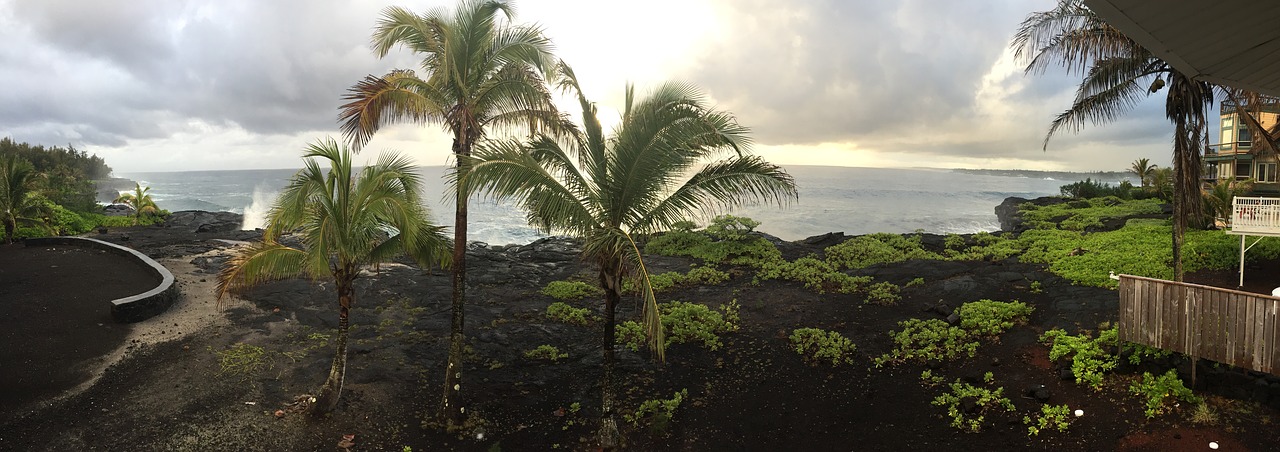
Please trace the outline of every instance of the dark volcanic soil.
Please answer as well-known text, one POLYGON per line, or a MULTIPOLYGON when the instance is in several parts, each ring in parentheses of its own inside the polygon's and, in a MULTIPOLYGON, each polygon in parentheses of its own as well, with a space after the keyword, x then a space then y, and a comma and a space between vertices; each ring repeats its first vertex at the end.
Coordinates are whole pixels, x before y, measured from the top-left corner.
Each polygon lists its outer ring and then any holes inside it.
MULTIPOLYGON (((668 424, 634 426, 619 419, 628 448, 635 450, 998 450, 1021 449, 1096 450, 1206 450, 1213 440, 1224 450, 1269 450, 1279 441, 1277 409, 1252 401, 1206 394, 1220 417, 1211 425, 1192 424, 1187 407, 1148 421, 1139 400, 1125 390, 1134 374, 1188 364, 1177 358, 1136 368, 1126 367, 1099 393, 1064 380, 1036 337, 1048 328, 1089 329, 1117 317, 1115 291, 1075 286, 1035 266, 1008 260, 997 262, 916 261, 871 267, 859 273, 901 285, 919 277, 926 283, 902 291, 903 300, 892 306, 873 305, 848 295, 820 295, 792 283, 771 281, 753 285, 750 270, 725 268, 735 277, 721 285, 684 288, 660 294, 660 301, 680 300, 717 306, 735 300, 741 307, 741 330, 724 336, 724 347, 712 352, 692 343, 671 346, 665 363, 654 362, 647 353, 619 348, 618 388, 624 413, 643 402, 687 390, 688 396, 668 424), (977 357, 944 363, 930 370, 947 378, 977 380, 988 371, 1016 405, 1016 412, 991 414, 982 433, 960 433, 931 401, 944 389, 920 384, 921 364, 874 368, 870 360, 892 348, 888 333, 908 318, 940 318, 963 302, 985 299, 1024 301, 1036 308, 1029 322, 982 346, 977 357), (791 348, 785 336, 801 326, 838 330, 859 346, 855 365, 809 367, 791 348), (1041 402, 1022 396, 1024 389, 1046 385, 1052 403, 1085 410, 1066 433, 1048 432, 1029 438, 1022 417, 1040 410, 1041 402)), ((359 281, 346 390, 338 411, 324 419, 310 419, 288 411, 288 404, 322 384, 329 367, 337 302, 331 282, 291 280, 266 284, 226 303, 221 321, 177 339, 136 347, 84 392, 43 398, 40 409, 18 411, 6 403, 0 415, 0 450, 336 450, 344 435, 354 435, 352 450, 554 450, 590 450, 599 410, 600 325, 574 326, 546 320, 544 312, 552 300, 537 291, 549 281, 576 277, 591 281, 591 269, 578 261, 571 242, 550 240, 520 247, 475 249, 469 259, 468 352, 462 393, 474 426, 464 437, 422 427, 439 399, 447 340, 449 288, 447 274, 392 263, 359 281), (239 375, 221 371, 217 353, 240 342, 264 348, 260 366, 239 375), (523 352, 543 344, 554 345, 570 356, 556 363, 526 359, 523 352)), ((148 322, 165 322, 168 315, 209 299, 208 284, 221 262, 217 238, 245 239, 247 233, 198 233, 170 228, 125 230, 129 244, 150 255, 190 262, 193 271, 177 275, 187 295, 170 312, 148 322)), ((653 257, 650 271, 687 271, 691 260, 653 257)), ((821 250, 820 246, 790 243, 783 250, 790 258, 821 250)), ((1249 273, 1259 280, 1280 268, 1272 261, 1249 273)), ((624 301, 620 319, 636 318, 636 305, 624 301)), ((1201 385, 1226 393, 1219 378, 1201 385)), ((75 343, 84 329, 59 333, 75 343)), ((597 300, 576 303, 599 311, 597 300)), ((119 243, 120 231, 104 236, 119 243)), ((30 322, 57 322, 47 316, 30 322)))

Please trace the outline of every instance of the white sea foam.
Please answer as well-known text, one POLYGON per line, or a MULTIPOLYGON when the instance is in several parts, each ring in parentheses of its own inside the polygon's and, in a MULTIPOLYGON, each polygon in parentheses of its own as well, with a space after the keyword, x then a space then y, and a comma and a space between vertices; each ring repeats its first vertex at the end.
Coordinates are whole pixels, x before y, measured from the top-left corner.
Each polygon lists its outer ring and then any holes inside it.
POLYGON ((277 193, 260 184, 253 191, 251 204, 247 206, 243 209, 243 215, 242 230, 249 230, 266 227, 266 216, 274 199, 276 198, 277 193))

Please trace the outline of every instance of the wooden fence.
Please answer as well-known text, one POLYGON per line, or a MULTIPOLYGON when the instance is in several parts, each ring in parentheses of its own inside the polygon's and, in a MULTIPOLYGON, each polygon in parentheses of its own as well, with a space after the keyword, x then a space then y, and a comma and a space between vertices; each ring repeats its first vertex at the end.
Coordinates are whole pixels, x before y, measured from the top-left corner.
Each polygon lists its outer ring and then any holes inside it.
POLYGON ((1119 288, 1120 302, 1119 339, 1276 375, 1280 375, 1280 325, 1276 318, 1280 310, 1280 298, 1226 289, 1126 275, 1121 275, 1119 288))

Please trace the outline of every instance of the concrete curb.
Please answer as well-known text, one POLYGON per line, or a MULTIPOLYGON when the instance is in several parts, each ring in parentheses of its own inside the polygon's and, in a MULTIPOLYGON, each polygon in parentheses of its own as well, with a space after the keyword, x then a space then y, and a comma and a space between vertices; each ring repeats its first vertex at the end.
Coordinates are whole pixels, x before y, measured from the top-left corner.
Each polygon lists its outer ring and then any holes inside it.
POLYGON ((163 279, 157 287, 137 295, 111 300, 111 312, 115 321, 121 323, 132 323, 148 319, 167 310, 180 294, 172 273, 163 266, 149 257, 135 250, 97 239, 74 237, 46 237, 26 239, 24 243, 28 246, 66 245, 99 249, 136 260, 139 264, 152 270, 163 279))

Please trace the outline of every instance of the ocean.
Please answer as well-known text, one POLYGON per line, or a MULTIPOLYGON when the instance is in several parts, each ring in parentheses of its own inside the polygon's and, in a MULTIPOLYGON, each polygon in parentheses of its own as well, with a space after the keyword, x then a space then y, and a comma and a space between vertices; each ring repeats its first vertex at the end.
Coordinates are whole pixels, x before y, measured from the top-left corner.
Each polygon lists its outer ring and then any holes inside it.
MULTIPOLYGON (((790 241, 831 232, 853 235, 881 232, 907 233, 919 230, 932 233, 970 233, 1000 230, 993 208, 1010 196, 1029 198, 1059 194, 1059 186, 1076 181, 1044 178, 975 174, 937 169, 894 169, 811 166, 785 166, 797 183, 801 196, 784 209, 773 206, 750 206, 723 213, 749 217, 763 223, 756 229, 790 241)), ((246 170, 124 173, 118 175, 151 187, 151 195, 159 207, 170 211, 190 210, 227 211, 244 214, 246 230, 261 226, 270 205, 296 169, 246 170)), ((479 198, 471 203, 469 240, 496 244, 525 244, 546 235, 526 225, 524 212, 513 206, 479 198)), ((432 218, 438 224, 451 225, 453 209, 444 178, 449 167, 422 167, 432 218)), ((694 220, 704 226, 709 218, 694 220)))

